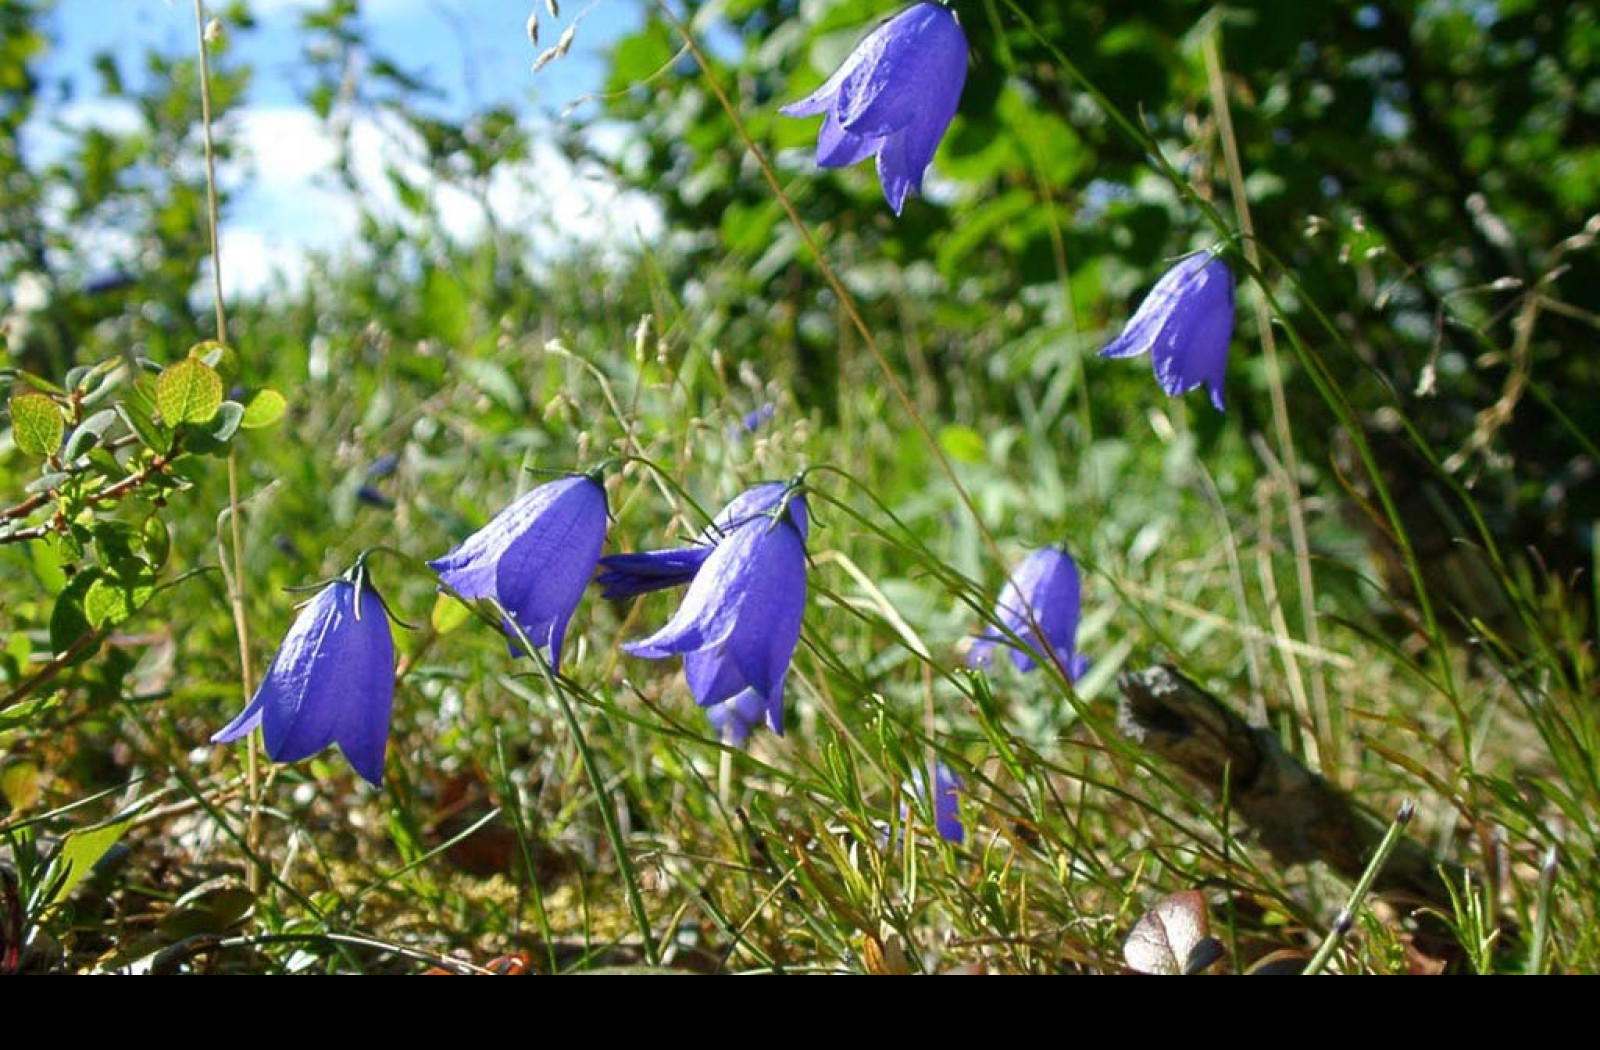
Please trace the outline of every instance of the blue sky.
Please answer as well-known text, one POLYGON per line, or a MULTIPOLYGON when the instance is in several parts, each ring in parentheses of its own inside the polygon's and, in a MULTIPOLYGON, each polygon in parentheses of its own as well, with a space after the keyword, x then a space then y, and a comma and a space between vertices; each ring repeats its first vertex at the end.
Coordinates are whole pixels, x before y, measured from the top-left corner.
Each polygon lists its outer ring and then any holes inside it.
MULTIPOLYGON (((602 51, 641 19, 643 0, 565 0, 559 20, 550 16, 543 0, 362 0, 361 18, 376 49, 398 60, 406 69, 425 71, 459 106, 505 102, 553 112, 599 87, 603 72, 602 51), (534 74, 530 69, 539 49, 555 44, 563 28, 582 19, 571 53, 534 74), (536 49, 525 33, 528 16, 536 10, 540 24, 540 46, 536 49)), ((192 53, 195 33, 192 0, 60 0, 50 23, 55 39, 48 68, 53 74, 84 75, 95 52, 109 49, 131 60, 151 48, 172 53, 192 53)), ((258 69, 251 98, 260 105, 287 105, 296 101, 293 86, 303 38, 299 25, 304 12, 322 9, 327 0, 248 0, 259 27, 234 38, 235 53, 258 69)))
MULTIPOLYGON (((593 110, 582 101, 602 86, 605 50, 642 18, 644 0, 564 0, 555 19, 542 0, 363 0, 360 15, 374 49, 410 72, 422 73, 445 94, 434 106, 455 116, 492 104, 510 104, 531 127, 593 110), (581 18, 570 52, 533 73, 534 59, 581 18), (528 17, 536 10, 541 27, 538 47, 527 36, 528 17)), ((222 255, 229 290, 265 289, 279 273, 296 280, 307 251, 354 251, 355 218, 347 200, 323 175, 334 146, 297 93, 309 78, 302 74, 300 17, 326 0, 251 0, 258 28, 231 36, 231 56, 255 68, 249 100, 237 121, 252 162, 225 174, 237 196, 224 224, 222 255)), ((50 22, 54 45, 42 69, 47 82, 68 81, 74 88, 51 118, 116 126, 132 117, 127 109, 95 95, 90 61, 97 52, 113 50, 130 76, 142 70, 141 56, 149 49, 191 55, 196 34, 192 0, 60 0, 50 22)), ((576 172, 552 149, 544 148, 515 171, 497 172, 489 197, 498 220, 515 223, 551 222, 572 241, 627 240, 652 233, 659 224, 653 204, 635 194, 622 194, 593 171, 576 172)), ((396 126, 365 117, 353 130, 358 175, 372 184, 363 201, 400 211, 381 174, 387 165, 419 177, 421 168, 408 158, 414 147, 396 126)), ((435 211, 452 231, 468 237, 483 222, 480 205, 446 188, 436 188, 435 211)), ((42 127, 34 135, 35 148, 49 150, 50 135, 42 127)), ((616 128, 606 145, 622 148, 616 128)))

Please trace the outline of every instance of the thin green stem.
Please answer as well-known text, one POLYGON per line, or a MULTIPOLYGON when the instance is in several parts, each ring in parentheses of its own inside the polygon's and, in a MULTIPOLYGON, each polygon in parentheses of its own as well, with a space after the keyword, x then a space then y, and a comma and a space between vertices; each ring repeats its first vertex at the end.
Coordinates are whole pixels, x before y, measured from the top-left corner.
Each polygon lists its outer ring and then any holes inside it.
MULTIPOLYGON (((222 283, 220 249, 220 212, 212 121, 209 55, 203 0, 194 0, 198 47, 202 112, 202 134, 206 167, 207 209, 216 332, 219 343, 228 344, 227 322, 222 283)), ((225 574, 239 651, 241 684, 244 701, 248 704, 255 690, 244 589, 243 536, 240 522, 239 471, 237 445, 230 443, 227 461, 228 509, 232 571, 225 574)), ((260 829, 261 779, 259 745, 256 734, 251 734, 247 743, 247 776, 250 812, 247 839, 253 849, 259 843, 260 829)), ((252 893, 260 890, 258 870, 253 866, 249 871, 249 887, 252 893)))
MULTIPOLYGON (((1250 297, 1265 363, 1288 521, 1297 573, 1303 631, 1308 644, 1320 648, 1321 636, 1317 617, 1308 538, 1299 483, 1299 469, 1271 314, 1260 283, 1253 283, 1250 297)), ((1220 56, 1219 29, 1214 23, 1204 42, 1204 55, 1211 97, 1244 254, 1254 268, 1260 269, 1260 259, 1220 56)), ((1315 756, 1330 775, 1336 773, 1339 757, 1337 748, 1324 749, 1321 742, 1339 740, 1338 727, 1331 721, 1325 677, 1313 670, 1311 677, 1311 699, 1316 721, 1312 740, 1315 756)), ((1286 649, 1283 653, 1287 675, 1296 683, 1302 678, 1299 664, 1286 649)), ((1262 536, 1261 543, 1270 544, 1270 537, 1262 536)))
POLYGON ((558 703, 561 713, 592 789, 605 833, 615 855, 630 909, 641 934, 642 947, 647 963, 653 966, 658 964, 658 951, 634 867, 612 805, 612 795, 567 694, 568 686, 557 674, 514 618, 491 602, 520 647, 535 663, 558 703))
POLYGON ((1356 911, 1360 908, 1389 859, 1402 840, 1404 832, 1415 813, 1415 804, 1408 800, 1403 803, 1343 908, 1336 918, 1328 934, 1301 974, 1316 975, 1324 969, 1352 927, 1356 911))

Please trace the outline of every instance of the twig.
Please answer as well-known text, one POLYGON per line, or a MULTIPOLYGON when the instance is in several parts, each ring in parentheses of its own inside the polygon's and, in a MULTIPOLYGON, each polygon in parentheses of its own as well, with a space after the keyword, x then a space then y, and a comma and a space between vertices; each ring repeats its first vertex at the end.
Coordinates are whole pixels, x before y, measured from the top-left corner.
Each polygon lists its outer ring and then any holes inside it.
POLYGON ((87 649, 98 642, 105 633, 98 629, 93 629, 80 636, 63 652, 46 663, 36 675, 20 684, 17 688, 0 700, 0 711, 7 709, 25 698, 50 681, 87 649))

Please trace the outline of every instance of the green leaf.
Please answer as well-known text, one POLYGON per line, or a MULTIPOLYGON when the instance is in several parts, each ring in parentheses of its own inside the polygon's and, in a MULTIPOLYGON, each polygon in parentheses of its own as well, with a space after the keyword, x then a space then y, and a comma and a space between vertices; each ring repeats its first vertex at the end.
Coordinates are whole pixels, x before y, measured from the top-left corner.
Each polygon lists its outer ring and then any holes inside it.
POLYGON ((275 389, 265 388, 253 393, 247 401, 241 425, 244 429, 258 429, 273 425, 284 415, 287 405, 285 397, 275 389))
POLYGON ((987 462, 987 449, 983 438, 977 431, 970 427, 962 425, 950 425, 941 429, 938 438, 941 448, 954 459, 963 462, 980 465, 987 462))
POLYGON ((470 317, 468 292, 464 284, 453 272, 442 269, 429 269, 424 276, 422 291, 422 320, 427 329, 446 342, 459 345, 465 339, 470 317))
POLYGON ((57 595, 67 586, 68 578, 63 566, 64 559, 58 542, 47 539, 43 542, 28 544, 28 553, 34 576, 39 585, 50 595, 57 595))
POLYGON ((0 735, 16 730, 38 725, 41 720, 54 709, 60 706, 63 699, 69 694, 63 690, 45 690, 26 698, 0 711, 0 735))
POLYGON ((92 414, 81 422, 74 430, 63 451, 63 458, 70 462, 91 451, 101 443, 106 432, 118 422, 118 416, 114 410, 106 409, 92 414))
POLYGON ((66 898, 90 873, 93 867, 120 839, 132 821, 123 820, 105 826, 77 831, 68 835, 62 845, 59 856, 64 876, 52 894, 50 903, 56 903, 66 898))
POLYGON ((467 605, 450 595, 439 593, 436 598, 430 617, 431 626, 441 636, 454 631, 471 619, 472 611, 467 605))
POLYGON ((159 570, 166 562, 169 556, 171 543, 169 530, 164 520, 158 514, 154 514, 145 521, 141 531, 146 559, 152 569, 159 570))
POLYGON ((171 435, 156 425, 145 407, 131 397, 115 406, 118 414, 145 446, 158 453, 164 454, 171 449, 171 435))
POLYGON ((227 443, 238 431, 245 412, 244 406, 234 401, 224 401, 212 419, 207 424, 184 427, 183 440, 185 450, 198 455, 219 454, 227 450, 227 443))
POLYGON ((200 361, 215 370, 223 381, 231 381, 237 378, 239 370, 237 353, 228 345, 212 340, 207 340, 190 348, 189 357, 200 361))
POLYGON ((23 369, 17 369, 15 374, 36 390, 62 397, 68 396, 68 391, 59 386, 45 377, 23 369))
POLYGON ((226 442, 234 436, 240 427, 246 411, 244 406, 234 401, 223 401, 214 415, 207 430, 208 436, 220 443, 226 442))
POLYGON ((45 395, 33 392, 23 392, 10 398, 10 410, 17 449, 28 454, 42 456, 52 455, 59 449, 64 433, 64 423, 61 413, 54 400, 45 395))
POLYGON ((217 372, 198 359, 188 358, 175 363, 163 371, 156 381, 155 402, 163 419, 170 427, 186 423, 206 423, 214 417, 222 403, 223 391, 222 381, 217 372))
POLYGON ((153 577, 141 574, 126 580, 105 576, 95 580, 86 591, 83 601, 83 613, 90 625, 97 629, 113 627, 123 623, 147 603, 155 590, 153 577))
POLYGON ((7 766, 0 774, 0 795, 13 812, 19 812, 32 806, 39 798, 42 793, 39 767, 26 761, 7 766))
MULTIPOLYGON (((50 640, 52 652, 58 654, 64 653, 83 636, 91 631, 92 627, 84 611, 85 594, 104 575, 97 569, 88 569, 77 574, 57 598, 52 613, 50 625, 50 640)), ((72 662, 77 663, 90 658, 96 646, 88 646, 72 662)))
POLYGON ((613 51, 609 84, 610 90, 626 90, 657 75, 672 62, 676 50, 660 23, 651 23, 643 30, 619 42, 613 51))

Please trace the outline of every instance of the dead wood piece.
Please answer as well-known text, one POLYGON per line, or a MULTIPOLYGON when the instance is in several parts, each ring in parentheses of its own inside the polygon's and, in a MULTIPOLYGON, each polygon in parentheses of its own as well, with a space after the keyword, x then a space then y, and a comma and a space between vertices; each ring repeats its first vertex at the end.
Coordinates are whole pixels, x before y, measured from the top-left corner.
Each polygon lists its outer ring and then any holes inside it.
MULTIPOLYGON (((1348 880, 1358 879, 1387 828, 1384 823, 1307 768, 1285 750, 1272 732, 1251 725, 1170 665, 1163 665, 1121 675, 1118 725, 1123 734, 1184 771, 1220 798, 1226 781, 1231 805, 1256 834, 1260 844, 1279 862, 1292 865, 1320 859, 1348 880)), ((1412 840, 1403 841, 1377 879, 1377 890, 1412 894, 1426 902, 1447 908, 1450 898, 1428 854, 1412 840)))

